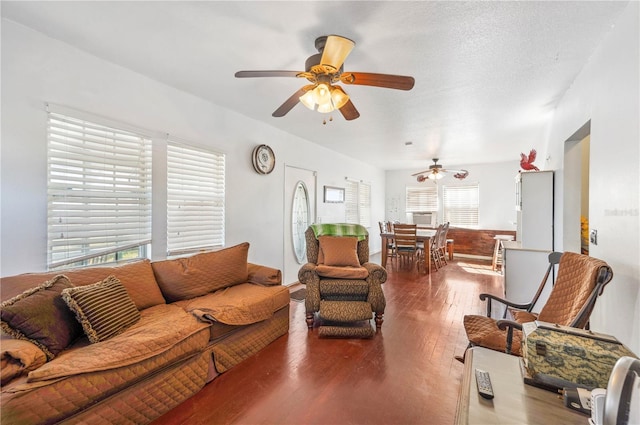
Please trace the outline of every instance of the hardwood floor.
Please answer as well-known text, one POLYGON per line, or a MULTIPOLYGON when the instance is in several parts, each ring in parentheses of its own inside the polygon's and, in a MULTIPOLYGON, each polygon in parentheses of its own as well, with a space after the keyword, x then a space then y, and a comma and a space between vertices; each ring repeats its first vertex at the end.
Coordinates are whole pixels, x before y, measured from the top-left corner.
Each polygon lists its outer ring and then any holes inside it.
POLYGON ((462 322, 463 314, 484 314, 484 305, 477 297, 482 292, 501 294, 503 277, 491 270, 491 263, 457 260, 429 276, 395 269, 389 263, 388 280, 383 286, 387 302, 382 330, 371 339, 319 339, 316 330, 308 331, 305 322, 304 302, 291 301, 291 322, 289 334, 280 338, 256 355, 215 379, 196 395, 154 422, 161 424, 453 424, 463 365, 454 359, 454 354, 462 354, 467 344, 462 322))

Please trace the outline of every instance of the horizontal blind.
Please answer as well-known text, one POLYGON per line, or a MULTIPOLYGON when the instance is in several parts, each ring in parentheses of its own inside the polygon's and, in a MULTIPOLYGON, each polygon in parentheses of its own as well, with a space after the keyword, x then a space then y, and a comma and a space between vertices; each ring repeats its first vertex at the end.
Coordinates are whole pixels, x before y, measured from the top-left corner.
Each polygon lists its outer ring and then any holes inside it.
POLYGON ((143 135, 56 113, 50 111, 48 118, 48 264, 51 268, 150 243, 151 237, 151 140, 143 135))
POLYGON ((347 223, 357 224, 359 223, 358 200, 358 182, 349 180, 347 180, 345 190, 345 219, 347 223))
POLYGON ((451 226, 460 227, 473 228, 478 226, 479 208, 479 186, 477 185, 457 186, 443 186, 443 197, 445 221, 449 221, 451 226))
POLYGON ((367 228, 371 226, 371 187, 369 183, 360 182, 358 186, 358 194, 359 216, 359 224, 367 228))
POLYGON ((426 186, 424 187, 406 187, 406 202, 405 211, 409 213, 416 212, 438 212, 438 193, 437 186, 426 186))
POLYGON ((167 154, 167 255, 176 255, 224 245, 225 205, 225 155, 219 153, 174 142, 168 140, 167 154))

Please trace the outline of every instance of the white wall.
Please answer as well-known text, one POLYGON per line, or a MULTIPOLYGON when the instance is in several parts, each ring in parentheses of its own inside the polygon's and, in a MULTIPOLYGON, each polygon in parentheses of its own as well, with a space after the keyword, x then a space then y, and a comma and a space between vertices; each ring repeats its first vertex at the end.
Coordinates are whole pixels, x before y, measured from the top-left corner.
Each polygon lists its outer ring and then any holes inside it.
MULTIPOLYGON (((515 178, 519 169, 519 152, 514 152, 515 161, 491 164, 467 165, 444 164, 443 168, 460 169, 465 169, 469 171, 468 177, 461 181, 456 179, 449 173, 442 179, 438 181, 438 185, 461 185, 473 183, 478 183, 480 192, 479 229, 496 230, 515 230, 516 213, 515 208, 515 178)), ((408 170, 395 170, 386 172, 386 220, 395 220, 406 221, 406 187, 417 187, 435 184, 430 181, 420 183, 410 175, 421 170, 412 169, 408 170)), ((442 222, 441 212, 437 222, 442 222)), ((440 202, 443 194, 439 192, 440 202)), ((426 170, 429 164, 425 164, 426 170)))
MULTIPOLYGON (((563 162, 564 143, 576 131, 591 119, 589 195, 589 211, 590 229, 598 229, 598 245, 590 244, 590 255, 604 260, 614 269, 614 277, 596 306, 591 322, 592 330, 614 335, 636 353, 640 355, 640 216, 639 212, 640 180, 639 77, 640 73, 639 40, 639 2, 630 2, 620 19, 600 45, 559 103, 549 133, 547 150, 550 157, 547 169, 560 169, 563 162)), ((556 179, 556 206, 555 217, 562 217, 563 178, 559 175, 556 179)), ((563 241, 563 222, 556 220, 556 241, 563 241)))
MULTIPOLYGON (((322 202, 322 186, 330 185, 343 187, 346 176, 369 181, 372 185, 372 222, 382 221, 384 214, 384 171, 326 149, 183 92, 93 56, 10 21, 2 20, 2 72, 1 227, 0 275, 5 276, 25 272, 46 270, 47 233, 46 228, 47 187, 46 166, 46 119, 45 102, 55 103, 161 133, 168 133, 182 140, 214 148, 226 154, 226 244, 231 245, 245 241, 251 242, 250 261, 283 268, 283 189, 285 164, 318 171, 318 214, 323 220, 344 218, 344 210, 322 202), (254 146, 267 143, 274 149, 277 160, 274 172, 266 176, 255 173, 252 168, 251 155, 254 146)), ((165 209, 162 184, 154 186, 154 227, 153 258, 164 258, 166 241, 164 237, 165 209)), ((164 181, 166 165, 161 161, 165 146, 162 140, 154 140, 154 178, 164 181)), ((371 239, 371 252, 380 251, 380 239, 371 239)))

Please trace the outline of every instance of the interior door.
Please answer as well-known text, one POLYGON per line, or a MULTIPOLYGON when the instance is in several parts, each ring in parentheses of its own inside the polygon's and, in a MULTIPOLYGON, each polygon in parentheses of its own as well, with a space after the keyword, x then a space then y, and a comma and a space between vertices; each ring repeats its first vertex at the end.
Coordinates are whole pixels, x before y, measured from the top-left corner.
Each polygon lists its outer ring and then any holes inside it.
POLYGON ((309 224, 315 223, 316 213, 316 171, 285 165, 284 210, 284 259, 283 284, 292 285, 298 281, 297 274, 302 264, 306 263, 306 247, 304 241, 304 232, 309 224))

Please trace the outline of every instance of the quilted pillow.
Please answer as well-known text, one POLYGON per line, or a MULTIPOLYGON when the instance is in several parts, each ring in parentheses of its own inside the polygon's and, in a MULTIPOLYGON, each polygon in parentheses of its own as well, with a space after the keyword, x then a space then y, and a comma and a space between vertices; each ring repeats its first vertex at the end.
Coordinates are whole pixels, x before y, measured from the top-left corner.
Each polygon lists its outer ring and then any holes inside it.
POLYGON ((32 342, 44 352, 48 360, 52 359, 78 337, 82 335, 82 329, 61 297, 62 290, 74 287, 65 275, 58 275, 38 286, 27 291, 0 304, 1 327, 3 332, 17 339, 22 339, 32 342))
POLYGON ((245 242, 234 246, 216 251, 198 254, 190 257, 153 262, 152 267, 159 286, 164 296, 169 303, 185 299, 191 299, 227 287, 247 282, 249 274, 248 269, 248 257, 249 243, 245 242))
POLYGON ((75 314, 90 342, 94 343, 106 340, 120 333, 140 319, 139 311, 124 287, 116 277, 112 275, 102 281, 89 285, 79 287, 69 288, 62 291, 62 297, 69 307, 75 314))
POLYGON ((360 264, 357 253, 357 245, 358 241, 356 237, 352 237, 320 236, 318 239, 323 258, 323 264, 330 266, 343 266, 360 267, 360 264))

